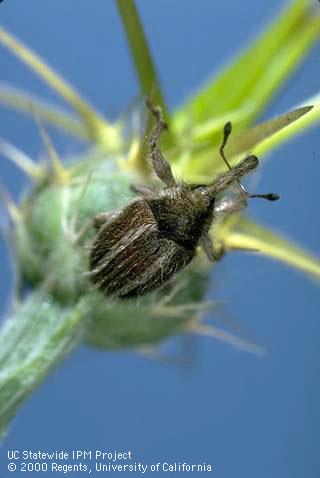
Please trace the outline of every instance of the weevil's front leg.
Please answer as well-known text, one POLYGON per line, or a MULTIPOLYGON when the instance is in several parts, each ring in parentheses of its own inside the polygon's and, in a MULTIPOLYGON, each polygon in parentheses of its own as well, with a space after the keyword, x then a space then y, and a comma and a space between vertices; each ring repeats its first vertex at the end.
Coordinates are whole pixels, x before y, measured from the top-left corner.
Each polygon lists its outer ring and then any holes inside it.
POLYGON ((154 107, 151 103, 148 97, 146 100, 146 105, 155 118, 156 119, 156 123, 151 133, 149 140, 150 155, 153 169, 156 174, 163 183, 170 187, 175 185, 176 183, 172 173, 171 167, 170 165, 163 156, 158 146, 158 142, 162 132, 168 128, 167 123, 163 120, 161 108, 159 107, 154 107))
POLYGON ((225 252, 223 245, 221 243, 218 245, 214 245, 210 236, 209 233, 204 233, 201 238, 200 243, 209 261, 214 262, 219 261, 223 256, 225 252))
MULTIPOLYGON (((222 221, 232 213, 239 212, 246 207, 247 203, 247 198, 246 194, 240 192, 232 197, 227 197, 222 199, 215 204, 212 216, 213 220, 222 221)), ((209 232, 207 232, 202 235, 200 243, 209 260, 213 262, 220 260, 223 256, 225 252, 224 248, 223 243, 219 242, 219 244, 214 244, 211 239, 209 232)))
POLYGON ((166 186, 171 187, 175 185, 176 183, 172 173, 171 167, 167 161, 166 161, 161 152, 155 144, 150 141, 151 158, 152 162, 153 169, 156 174, 159 178, 166 186))

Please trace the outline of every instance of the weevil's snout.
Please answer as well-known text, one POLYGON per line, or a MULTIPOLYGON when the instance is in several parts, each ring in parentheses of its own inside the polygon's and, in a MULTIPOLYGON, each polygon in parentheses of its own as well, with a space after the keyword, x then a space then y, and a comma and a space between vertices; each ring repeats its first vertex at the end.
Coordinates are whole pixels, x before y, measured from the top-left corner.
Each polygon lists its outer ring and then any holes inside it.
POLYGON ((243 161, 239 164, 243 165, 243 167, 247 173, 248 172, 254 170, 258 167, 259 163, 259 159, 254 155, 250 155, 243 159, 243 161))

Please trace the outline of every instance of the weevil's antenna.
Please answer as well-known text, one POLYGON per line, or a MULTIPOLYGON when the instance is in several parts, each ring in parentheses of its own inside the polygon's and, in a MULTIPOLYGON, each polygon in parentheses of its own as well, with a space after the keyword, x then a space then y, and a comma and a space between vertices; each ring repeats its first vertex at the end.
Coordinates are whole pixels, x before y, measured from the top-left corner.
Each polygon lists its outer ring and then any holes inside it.
MULTIPOLYGON (((232 124, 229 120, 225 125, 223 131, 223 140, 219 150, 221 156, 230 171, 232 168, 229 162, 225 156, 224 151, 225 146, 232 131, 232 124)), ((279 199, 279 195, 275 194, 276 193, 260 194, 250 194, 245 188, 242 183, 238 180, 237 182, 240 188, 245 195, 250 198, 262 198, 270 201, 274 201, 279 199)))

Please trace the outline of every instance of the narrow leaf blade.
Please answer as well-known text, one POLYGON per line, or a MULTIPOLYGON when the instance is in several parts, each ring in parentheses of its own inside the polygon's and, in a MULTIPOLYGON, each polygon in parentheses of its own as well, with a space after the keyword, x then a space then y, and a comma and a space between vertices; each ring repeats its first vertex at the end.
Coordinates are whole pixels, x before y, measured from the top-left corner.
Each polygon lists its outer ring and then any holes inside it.
POLYGON ((310 275, 319 280, 320 278, 320 259, 290 241, 271 231, 267 228, 256 224, 246 218, 242 217, 237 222, 235 229, 230 229, 223 238, 223 243, 227 249, 238 249, 251 251, 256 250, 260 254, 275 259, 302 271, 310 275))
POLYGON ((91 105, 79 95, 80 94, 56 72, 38 55, 2 27, 0 27, 0 43, 7 48, 13 53, 62 97, 72 106, 82 119, 85 126, 87 128, 89 137, 96 143, 118 148, 119 138, 117 129, 109 124, 99 113, 95 111, 91 105))

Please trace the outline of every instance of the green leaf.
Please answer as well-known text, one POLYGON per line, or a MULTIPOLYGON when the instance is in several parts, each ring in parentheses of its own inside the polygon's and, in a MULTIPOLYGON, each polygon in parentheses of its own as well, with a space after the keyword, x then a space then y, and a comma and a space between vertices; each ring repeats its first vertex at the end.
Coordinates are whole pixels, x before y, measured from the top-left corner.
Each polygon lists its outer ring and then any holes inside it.
MULTIPOLYGON (((169 115, 167 106, 161 88, 160 82, 144 30, 134 0, 117 0, 117 6, 123 24, 132 58, 138 78, 140 86, 140 92, 143 97, 149 97, 153 105, 160 106, 165 120, 169 123, 169 115)), ((148 146, 145 141, 141 141, 137 152, 130 162, 130 166, 140 172, 143 176, 148 177, 150 174, 150 167, 148 159, 148 146)), ((149 111, 147 115, 147 119, 143 138, 149 137, 155 121, 149 111)), ((167 146, 171 145, 173 141, 171 130, 168 130, 163 142, 167 146)))
POLYGON ((320 94, 306 101, 307 104, 315 105, 307 113, 300 117, 295 121, 287 125, 273 134, 267 137, 257 144, 254 148, 254 153, 259 156, 264 155, 277 147, 281 144, 302 132, 316 123, 320 122, 320 94))
MULTIPOLYGON (((319 25, 320 18, 314 12, 310 12, 310 5, 308 0, 296 0, 283 13, 256 41, 252 41, 250 47, 224 70, 212 81, 196 95, 180 108, 174 117, 176 130, 180 130, 190 123, 189 118, 197 125, 207 121, 213 117, 222 115, 229 111, 235 111, 244 108, 246 112, 245 118, 241 118, 240 122, 243 127, 254 119, 269 98, 279 87, 283 81, 304 56, 319 35, 319 25)), ((217 136, 213 139, 217 142, 217 136)))
POLYGON ((231 156, 238 155, 243 153, 247 153, 252 150, 256 151, 257 145, 265 140, 270 138, 283 129, 296 122, 314 108, 313 106, 305 106, 291 111, 271 119, 252 127, 233 138, 230 138, 230 144, 228 143, 226 147, 226 155, 231 156))
POLYGON ((14 164, 29 177, 36 180, 41 180, 44 176, 44 172, 42 167, 35 163, 23 152, 10 143, 0 138, 0 154, 5 157, 14 164))
MULTIPOLYGON (((225 151, 231 165, 236 164, 242 158, 243 154, 253 152, 259 157, 269 150, 276 146, 282 141, 289 139, 292 135, 312 124, 320 119, 320 108, 317 106, 303 106, 259 124, 237 135, 231 135, 225 148, 225 151)), ((225 165, 220 156, 219 147, 215 149, 201 152, 190 158, 187 164, 185 162, 176 166, 184 167, 183 174, 193 175, 193 178, 204 173, 209 171, 211 175, 220 173, 225 170, 225 165)))
POLYGON ((227 250, 236 249, 246 250, 250 251, 254 250, 263 255, 275 259, 309 274, 315 278, 320 280, 320 259, 304 250, 290 241, 284 238, 264 227, 256 224, 241 216, 234 226, 222 233, 220 238, 227 250))
POLYGON ((136 6, 134 0, 117 0, 116 2, 127 38, 132 57, 139 81, 142 96, 150 96, 153 103, 161 107, 165 118, 169 118, 167 107, 161 89, 160 82, 152 56, 136 6))
POLYGON ((13 109, 33 117, 35 114, 42 120, 54 126, 64 130, 71 135, 81 139, 90 140, 88 132, 82 123, 74 116, 65 110, 51 104, 44 100, 40 99, 33 95, 13 87, 0 83, 0 103, 13 109))
POLYGON ((95 111, 91 105, 80 96, 78 92, 47 64, 43 59, 2 27, 0 27, 0 43, 7 48, 13 53, 71 105, 80 116, 88 132, 88 136, 96 143, 105 145, 109 148, 116 149, 119 147, 119 133, 117 128, 109 124, 99 113, 95 111))

